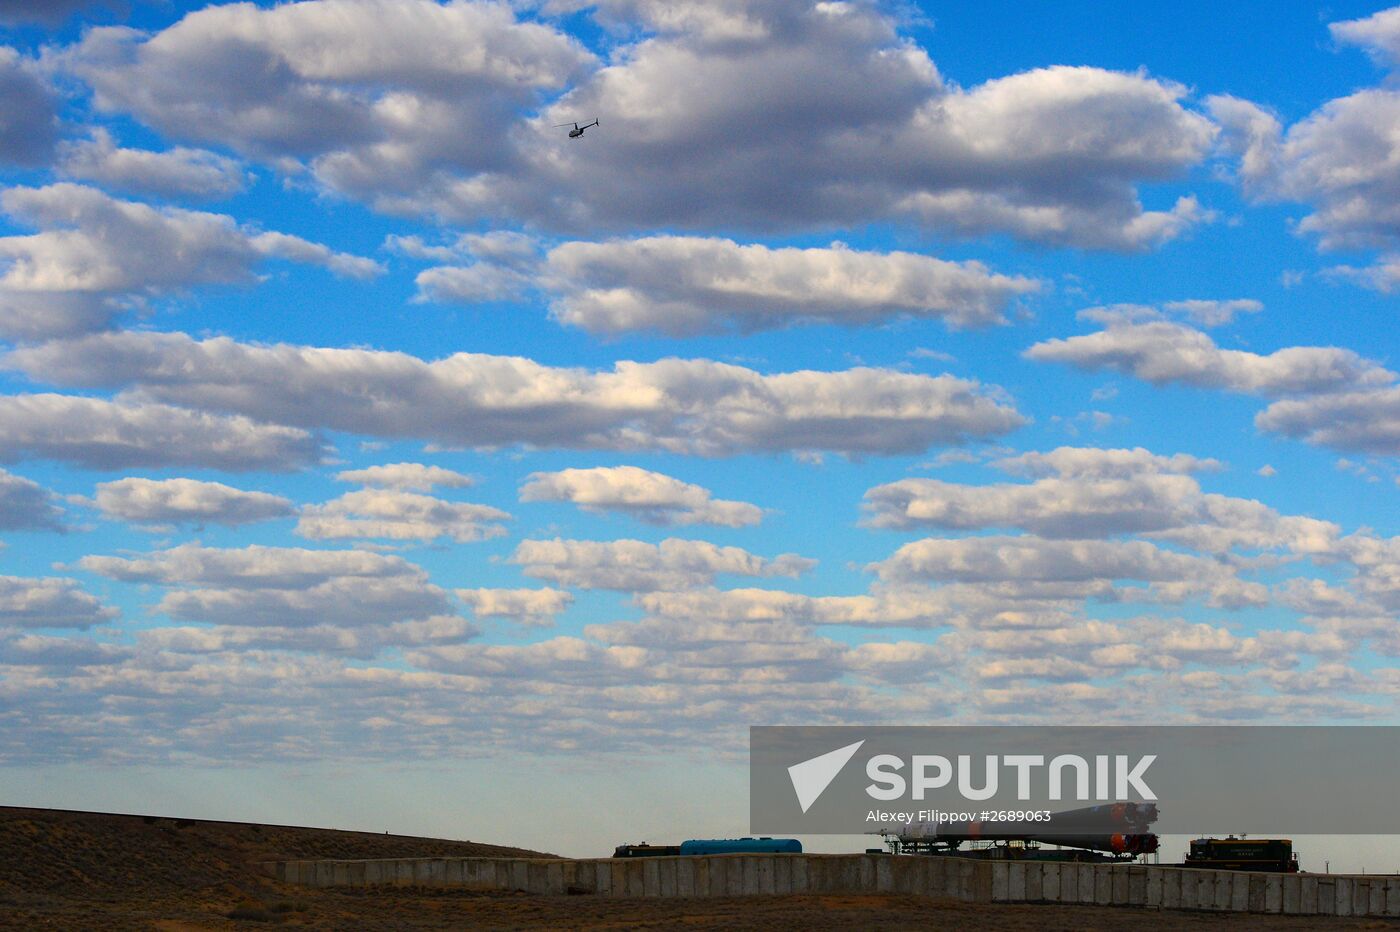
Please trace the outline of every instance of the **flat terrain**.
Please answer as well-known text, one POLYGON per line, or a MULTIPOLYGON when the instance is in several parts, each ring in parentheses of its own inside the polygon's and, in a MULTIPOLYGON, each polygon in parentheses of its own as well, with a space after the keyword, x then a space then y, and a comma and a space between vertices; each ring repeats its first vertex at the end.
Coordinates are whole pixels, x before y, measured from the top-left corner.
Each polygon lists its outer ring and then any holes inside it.
POLYGON ((312 889, 278 883, 256 870, 257 861, 296 858, 352 858, 442 856, 540 856, 539 852, 467 842, 305 828, 0 807, 0 929, 164 930, 172 931, 274 928, 332 930, 567 929, 907 929, 939 927, 1014 930, 1392 929, 1400 931, 1400 923, 1377 920, 1290 919, 1088 907, 970 905, 955 901, 903 896, 801 896, 680 900, 549 897, 422 888, 312 889))

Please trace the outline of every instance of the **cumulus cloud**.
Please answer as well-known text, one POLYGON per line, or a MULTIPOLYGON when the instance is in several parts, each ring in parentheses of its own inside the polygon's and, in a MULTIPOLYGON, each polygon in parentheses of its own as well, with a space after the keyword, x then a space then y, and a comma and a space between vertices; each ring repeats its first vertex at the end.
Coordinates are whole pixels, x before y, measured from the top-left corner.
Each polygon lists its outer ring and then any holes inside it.
POLYGON ((84 591, 76 580, 64 578, 31 578, 11 576, 0 576, 0 629, 9 627, 26 628, 85 628, 115 618, 118 614, 116 610, 102 605, 97 598, 84 591))
POLYGON ((444 165, 469 172, 500 167, 511 118, 543 92, 561 87, 594 59, 579 43, 544 23, 520 21, 508 5, 479 2, 434 3, 423 0, 325 0, 264 8, 231 3, 197 10, 153 37, 122 28, 92 29, 67 57, 68 66, 92 84, 99 108, 132 114, 172 136, 220 143, 256 157, 314 160, 319 174, 350 191, 376 181, 392 191, 394 173, 414 181, 444 165))
POLYGON ((470 476, 441 467, 405 462, 401 463, 377 465, 360 469, 337 472, 335 479, 369 486, 426 492, 438 486, 456 488, 472 486, 475 480, 470 476))
POLYGON ((224 625, 302 627, 330 624, 348 627, 361 627, 410 619, 419 619, 450 612, 451 606, 442 590, 420 578, 396 576, 385 578, 344 577, 330 580, 300 589, 225 589, 201 588, 170 592, 153 609, 174 619, 208 622, 224 625))
POLYGON ((296 529, 296 534, 313 539, 377 538, 382 539, 428 541, 443 537, 459 542, 473 542, 504 535, 507 530, 498 522, 510 519, 510 514, 490 506, 447 501, 424 494, 393 489, 371 489, 349 492, 327 503, 302 506, 296 529))
POLYGON ((1400 226, 1400 209, 1394 205, 1400 183, 1393 166, 1395 154, 1392 136, 1400 121, 1400 93, 1388 88, 1370 88, 1330 101, 1286 131, 1255 105, 1231 99, 1222 113, 1232 134, 1245 140, 1236 144, 1247 166, 1246 181, 1252 179, 1251 193, 1262 199, 1296 201, 1311 205, 1315 211, 1297 223, 1298 232, 1317 235, 1322 249, 1396 245, 1400 226))
POLYGON ((456 589, 455 594, 470 607, 477 618, 505 618, 523 626, 536 627, 545 627, 553 625, 554 617, 566 610, 573 601, 573 595, 567 591, 549 588, 531 589, 480 588, 476 589, 456 589))
POLYGON ((54 93, 38 74, 33 62, 23 57, 13 48, 0 45, 0 162, 26 167, 43 166, 51 159, 58 132, 57 103, 54 93))
POLYGON ((139 557, 86 556, 78 562, 81 568, 112 579, 180 587, 168 592, 153 609, 174 618, 238 626, 267 626, 301 628, 324 625, 352 628, 453 614, 447 592, 432 584, 423 570, 399 557, 358 551, 324 551, 251 545, 240 549, 218 549, 189 544, 139 557))
POLYGON ((1309 443, 1342 450, 1390 455, 1400 454, 1400 389, 1389 388, 1381 390, 1348 392, 1306 398, 1275 401, 1255 417, 1255 424, 1262 430, 1303 439, 1309 443))
MULTIPOLYGON (((124 29, 92 29, 63 62, 92 85, 99 108, 130 114, 174 137, 216 142, 269 161, 307 165, 322 184, 386 210, 476 218, 488 213, 560 229, 821 228, 897 216, 953 233, 1007 232, 1036 241, 1118 249, 1150 248, 1211 217, 1189 196, 1163 210, 1143 209, 1137 185, 1175 178, 1204 158, 1215 136, 1211 122, 1184 106, 1185 88, 1141 74, 1059 66, 999 78, 966 90, 944 82, 926 52, 899 34, 896 22, 872 5, 752 2, 659 15, 642 5, 607 5, 600 19, 641 18, 653 31, 629 37, 603 66, 576 42, 544 23, 520 21, 505 5, 463 1, 320 0, 265 9, 233 4, 199 10, 152 37, 124 29), (606 131, 570 141, 551 125, 607 113, 606 131), (712 128, 724 126, 724 145, 716 150, 712 128), (552 95, 533 119, 520 114, 552 95)), ((479 299, 511 284, 498 274, 490 282, 478 273, 426 282, 423 289, 468 289, 479 299)))
POLYGON ((1112 449, 1081 447, 1061 447, 1049 452, 1031 451, 995 461, 995 467, 1013 475, 1100 478, 1126 478, 1145 473, 1181 474, 1214 471, 1223 468, 1223 463, 1212 458, 1200 458, 1187 454, 1159 455, 1140 447, 1129 449, 1112 449))
POLYGON ((550 540, 525 540, 518 545, 510 561, 523 567, 525 575, 579 588, 636 591, 691 588, 711 584, 718 574, 765 577, 801 575, 815 565, 815 561, 788 553, 768 560, 737 547, 721 547, 708 542, 670 538, 653 545, 639 540, 594 541, 556 539, 550 540))
POLYGON ((209 414, 158 403, 130 403, 56 394, 0 395, 0 461, 11 462, 30 459, 58 460, 94 469, 120 469, 134 467, 195 466, 237 471, 263 470, 288 471, 318 462, 322 457, 321 443, 305 430, 256 422, 246 417, 209 414))
POLYGON ((1030 455, 1060 466, 1057 475, 1026 484, 995 483, 972 486, 927 479, 907 479, 873 488, 866 495, 867 522, 874 527, 900 528, 929 527, 959 530, 1015 527, 1045 538, 1069 539, 1102 538, 1128 534, 1146 534, 1215 554, 1237 548, 1256 550, 1283 548, 1298 554, 1328 554, 1342 531, 1336 524, 1302 516, 1284 516, 1259 502, 1203 492, 1197 480, 1181 472, 1203 465, 1191 457, 1158 457, 1141 450, 1080 450, 1061 448, 1049 454, 1029 454, 1002 462, 1011 471, 1025 471, 1030 455))
POLYGON ((1400 253, 1391 252, 1381 255, 1375 262, 1365 266, 1339 265, 1326 269, 1321 273, 1324 278, 1335 280, 1346 280, 1385 294, 1391 294, 1400 289, 1400 253))
POLYGON ((1026 422, 1014 408, 974 381, 865 368, 834 372, 801 371, 767 375, 743 367, 706 360, 664 359, 654 363, 618 362, 609 372, 549 367, 524 358, 458 353, 433 363, 398 352, 242 344, 226 338, 196 341, 185 335, 123 332, 96 335, 12 351, 5 364, 50 382, 89 387, 132 386, 139 397, 243 414, 272 422, 387 437, 416 437, 442 444, 484 447, 511 444, 589 449, 656 450, 714 456, 750 451, 830 450, 847 454, 913 452, 933 445, 1007 433, 1026 422))
MULTIPOLYGON (((1396 137, 1400 122, 1400 93, 1388 83, 1329 101, 1286 129, 1280 118, 1257 104, 1229 96, 1210 97, 1206 102, 1211 113, 1223 125, 1225 148, 1241 161, 1240 173, 1246 192, 1260 199, 1301 202, 1314 209, 1296 225, 1300 233, 1316 235, 1322 249, 1378 247, 1393 251, 1400 242, 1400 174, 1395 169, 1398 153, 1396 137)), ((1331 35, 1340 43, 1362 46, 1381 65, 1393 68, 1397 63, 1397 10, 1387 9, 1366 18, 1329 24, 1331 35)))
POLYGON ((1214 327, 1229 324, 1240 314, 1255 314, 1263 310, 1263 303, 1253 299, 1189 299, 1164 303, 1163 309, 1169 312, 1182 314, 1198 325, 1204 327, 1214 327))
POLYGON ((37 483, 0 469, 0 530, 64 530, 61 520, 61 511, 53 502, 51 493, 37 483))
POLYGON ((1241 582, 1227 564, 1200 556, 1167 550, 1143 540, 1051 540, 1028 535, 1019 537, 993 536, 958 539, 929 538, 903 545, 890 557, 869 567, 884 581, 893 583, 937 580, 968 582, 1025 581, 1080 583, 1094 581, 1147 580, 1163 600, 1174 601, 1205 592, 1212 604, 1228 607, 1267 603, 1267 591, 1260 585, 1241 582))
MULTIPOLYGON (((748 332, 814 322, 862 325, 904 316, 936 318, 958 329, 1005 322, 1004 312, 1013 298, 1039 290, 1039 282, 1026 278, 994 274, 979 262, 951 262, 905 252, 879 253, 853 250, 838 244, 829 248, 770 248, 760 244, 742 245, 729 239, 673 236, 654 236, 631 240, 565 243, 549 250, 540 278, 556 320, 591 332, 613 334, 650 329, 677 336, 731 329, 748 332)), ((502 274, 517 290, 532 278, 518 269, 479 263, 473 266, 430 269, 419 276, 420 289, 436 299, 479 300, 497 295, 491 275, 502 274)))
POLYGON ((106 129, 94 129, 90 139, 64 143, 59 150, 58 170, 64 176, 136 193, 164 197, 227 198, 246 188, 247 178, 238 161, 207 150, 179 147, 166 151, 156 151, 119 147, 106 129))
POLYGON ((287 516, 293 513, 292 503, 286 498, 262 492, 240 490, 221 483, 181 478, 159 480, 130 477, 97 484, 94 503, 105 516, 130 521, 159 524, 174 523, 237 525, 287 516))
MULTIPOLYGON (((936 589, 927 587, 886 587, 874 593, 851 596, 813 596, 770 589, 742 588, 721 590, 712 588, 637 593, 634 600, 653 618, 683 620, 704 619, 715 624, 784 622, 812 625, 846 625, 866 627, 901 626, 926 628, 989 618, 993 613, 1006 610, 1009 602, 1017 601, 1013 595, 998 596, 989 592, 974 592, 967 587, 951 585, 936 589)), ((1023 612, 1039 607, 1022 604, 1017 607, 1023 612)))
POLYGON ((458 615, 438 615, 421 619, 347 627, 340 623, 287 626, 275 624, 263 625, 219 624, 207 626, 170 626, 137 632, 137 640, 142 647, 165 652, 163 656, 182 655, 231 656, 249 652, 292 651, 370 659, 386 648, 458 643, 479 636, 479 629, 458 615))
POLYGON ((1333 38, 1340 42, 1360 46, 1376 57, 1379 62, 1392 67, 1400 65, 1400 7, 1393 7, 1361 19, 1331 23, 1328 28, 1333 38))
POLYGON ((864 496, 871 526, 888 528, 937 527, 948 529, 971 529, 989 527, 1017 527, 1052 538, 1102 537, 1179 527, 1197 516, 1192 506, 1199 506, 1201 495, 1198 483, 1186 476, 1147 475, 1124 479, 1045 478, 1028 485, 999 483, 971 486, 930 479, 908 479, 875 487, 864 496))
POLYGON ((0 193, 0 209, 18 222, 40 228, 37 234, 0 237, 0 333, 24 339, 102 329, 124 308, 145 299, 196 284, 249 282, 263 260, 274 257, 322 265, 339 274, 363 278, 383 271, 375 261, 332 251, 326 246, 282 233, 257 231, 240 226, 229 216, 119 200, 93 188, 67 182, 40 188, 11 188, 0 193))
POLYGON ((567 469, 557 472, 531 474, 520 490, 520 501, 569 501, 590 512, 614 511, 629 514, 648 523, 666 526, 706 524, 734 527, 754 525, 762 521, 762 509, 749 503, 714 499, 708 489, 659 473, 631 466, 567 469))
POLYGON ((1207 334, 1184 325, 1162 320, 1142 323, 1110 321, 1107 328, 1092 334, 1041 341, 1023 353, 1031 360, 1067 363, 1088 371, 1107 369, 1127 373, 1154 384, 1177 383, 1263 395, 1327 392, 1393 383, 1395 374, 1349 350, 1336 347, 1289 347, 1264 355, 1246 351, 1221 349, 1207 334))
POLYGON ((245 588, 304 588, 338 577, 379 578, 420 574, 419 569, 400 557, 357 550, 318 550, 251 545, 240 549, 209 548, 198 544, 187 544, 139 557, 86 556, 79 562, 81 568, 119 581, 170 584, 208 584, 245 588))
POLYGON ((615 227, 811 226, 862 222, 873 216, 900 216, 939 230, 968 235, 997 231, 1043 242, 1124 249, 1154 246, 1207 219, 1209 213, 1188 197, 1167 211, 1144 211, 1134 184, 1173 176, 1202 158, 1213 137, 1210 123, 1179 105, 1184 89, 1149 77, 1087 68, 1053 67, 1005 77, 966 90, 946 85, 924 51, 899 37, 892 23, 871 7, 854 5, 793 8, 778 4, 748 4, 745 11, 763 26, 744 41, 721 40, 682 29, 636 43, 626 58, 596 72, 532 124, 516 175, 440 185, 437 195, 464 212, 500 204, 516 216, 547 217, 557 224, 615 227), (559 159, 546 129, 574 113, 609 113, 608 131, 559 159), (707 135, 711 126, 726 126, 726 146, 717 154, 707 135))

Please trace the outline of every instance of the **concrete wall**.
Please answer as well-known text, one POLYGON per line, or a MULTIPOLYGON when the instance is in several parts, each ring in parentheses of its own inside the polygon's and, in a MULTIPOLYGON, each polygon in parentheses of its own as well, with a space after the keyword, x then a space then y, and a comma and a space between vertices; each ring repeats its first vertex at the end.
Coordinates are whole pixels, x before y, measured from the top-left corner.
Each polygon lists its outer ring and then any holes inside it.
POLYGON ((361 860, 313 860, 270 862, 263 867, 280 881, 313 886, 454 886, 485 890, 519 890, 542 895, 667 896, 693 897, 886 892, 934 896, 974 902, 1046 902, 1305 915, 1400 917, 1400 876, 1377 876, 1249 873, 1156 866, 984 861, 942 857, 875 855, 735 854, 714 856, 584 860, 457 858, 361 860))

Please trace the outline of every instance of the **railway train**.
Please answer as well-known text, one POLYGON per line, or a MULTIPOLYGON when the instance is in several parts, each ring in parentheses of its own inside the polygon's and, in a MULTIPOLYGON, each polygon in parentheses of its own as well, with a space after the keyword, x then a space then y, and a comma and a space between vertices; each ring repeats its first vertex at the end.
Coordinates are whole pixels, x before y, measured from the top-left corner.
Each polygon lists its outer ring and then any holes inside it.
POLYGON ((1190 847, 1182 866, 1208 869, 1292 873, 1299 872, 1297 856, 1293 851, 1291 839, 1244 839, 1231 836, 1224 839, 1200 838, 1190 841, 1190 847))
MULTIPOLYGON (((1048 821, 936 823, 911 822, 894 832, 881 832, 891 853, 955 856, 965 858, 1084 862, 1129 861, 1159 851, 1159 837, 1149 830, 1159 813, 1155 803, 1116 803, 1053 813, 1048 821), (1041 849, 1041 844, 1057 846, 1053 849, 1041 849)), ((1297 872, 1300 868, 1290 839, 1244 839, 1231 836, 1223 839, 1202 837, 1193 840, 1181 867, 1223 870, 1297 872)))
POLYGON ((762 837, 758 838, 747 837, 736 839, 689 839, 678 845, 650 845, 644 842, 637 845, 625 844, 617 847, 612 856, 616 858, 625 858, 667 856, 692 856, 737 853, 802 853, 802 844, 795 839, 762 837))

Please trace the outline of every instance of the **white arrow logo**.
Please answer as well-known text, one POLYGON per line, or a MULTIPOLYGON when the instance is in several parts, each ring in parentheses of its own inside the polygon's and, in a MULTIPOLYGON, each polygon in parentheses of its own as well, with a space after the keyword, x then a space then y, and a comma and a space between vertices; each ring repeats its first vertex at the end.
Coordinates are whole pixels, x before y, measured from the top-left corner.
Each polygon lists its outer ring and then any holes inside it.
POLYGON ((863 744, 862 740, 788 767, 788 771, 803 814, 807 812, 863 744))

